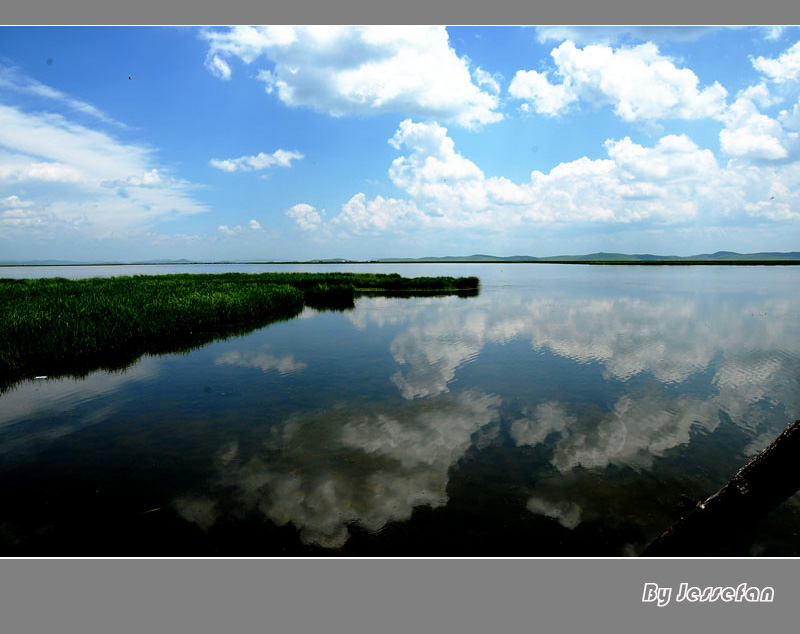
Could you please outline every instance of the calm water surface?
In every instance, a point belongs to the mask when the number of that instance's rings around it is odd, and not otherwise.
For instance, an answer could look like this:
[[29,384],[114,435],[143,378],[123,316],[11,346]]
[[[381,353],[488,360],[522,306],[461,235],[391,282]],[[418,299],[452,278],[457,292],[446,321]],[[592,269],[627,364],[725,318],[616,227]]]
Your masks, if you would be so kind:
[[[176,355],[146,356],[121,373],[98,371],[86,377],[26,381],[0,396],[0,555],[240,555],[631,556],[725,482],[800,413],[800,269],[794,267],[666,267],[488,264],[482,265],[274,266],[270,265],[4,268],[2,277],[54,276],[81,277],[142,273],[295,270],[397,271],[404,275],[478,275],[483,283],[479,297],[359,298],[353,311],[305,311],[297,318]],[[712,554],[797,556],[800,506],[796,495],[755,527]]]

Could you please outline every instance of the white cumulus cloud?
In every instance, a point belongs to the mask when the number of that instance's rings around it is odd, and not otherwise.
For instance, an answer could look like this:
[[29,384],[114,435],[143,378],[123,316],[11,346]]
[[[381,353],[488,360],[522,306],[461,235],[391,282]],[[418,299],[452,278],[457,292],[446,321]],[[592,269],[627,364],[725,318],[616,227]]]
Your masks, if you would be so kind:
[[[518,231],[520,227],[569,223],[630,224],[644,222],[663,226],[691,222],[710,222],[726,216],[759,216],[777,220],[797,217],[793,205],[797,203],[800,171],[790,165],[773,166],[738,160],[721,165],[711,150],[700,148],[687,134],[667,134],[650,147],[632,141],[629,137],[605,141],[606,158],[591,159],[584,157],[560,164],[545,172],[534,170],[527,181],[517,182],[502,176],[487,176],[476,164],[458,152],[445,126],[404,120],[390,142],[401,154],[388,169],[392,183],[406,193],[406,198],[367,197],[363,192],[352,196],[328,225],[357,234],[475,228],[491,232]],[[754,157],[756,145],[744,146],[746,126],[722,141],[735,158]],[[314,228],[323,223],[313,208],[300,207],[293,215],[309,218]],[[791,121],[794,114],[786,111],[784,119]],[[785,134],[783,140],[790,143],[792,134]],[[762,151],[769,146],[762,140]]]
[[358,193],[342,206],[340,214],[334,219],[333,223],[357,234],[380,232],[399,226],[417,225],[426,221],[426,217],[413,202],[380,196],[368,201],[364,193]]
[[258,171],[267,169],[273,166],[285,167],[286,168],[290,167],[293,160],[300,160],[304,158],[304,155],[296,151],[288,151],[279,149],[271,154],[261,152],[256,155],[246,156],[230,159],[211,159],[210,163],[213,167],[227,172],[246,171]]
[[800,42],[797,42],[777,58],[768,58],[761,56],[755,58],[751,57],[751,61],[755,69],[763,74],[772,81],[776,83],[784,83],[792,81],[797,81],[800,77]]
[[578,95],[570,83],[551,83],[548,74],[535,71],[526,71],[520,70],[515,75],[509,88],[509,94],[513,97],[524,100],[522,110],[529,111],[531,107],[538,113],[554,116],[564,112],[569,105],[578,100]]
[[[407,193],[410,199],[404,206],[392,199],[391,208],[405,210],[404,218],[433,226],[489,226],[501,224],[513,226],[542,222],[580,221],[627,222],[649,218],[668,223],[694,216],[712,193],[709,185],[720,177],[720,169],[711,151],[701,149],[685,135],[666,135],[652,149],[635,143],[628,138],[605,143],[609,158],[592,160],[585,157],[555,166],[549,173],[533,171],[528,182],[516,183],[504,177],[487,177],[477,165],[457,152],[445,128],[436,124],[414,123],[407,119],[390,142],[405,153],[392,162],[389,173],[393,183]],[[367,201],[361,196],[359,203],[358,225],[366,224],[365,213],[376,219],[374,225],[389,224],[376,220],[382,216],[397,217],[398,213],[391,214],[386,200]],[[349,208],[337,220],[345,223],[354,217]]]
[[441,119],[471,127],[500,120],[497,81],[482,69],[474,70],[477,84],[473,82],[468,59],[458,56],[450,45],[448,34],[444,27],[426,26],[371,26],[253,27],[239,26],[223,31],[205,31],[204,36],[209,44],[206,65],[218,78],[229,79],[231,75],[230,58],[237,58],[247,64],[270,61],[274,68],[262,68],[258,74],[268,93],[274,93],[286,106],[308,106],[335,116],[391,112],[411,113],[418,117]]
[[248,231],[258,231],[262,229],[261,225],[256,219],[251,219],[248,223],[247,227],[241,225],[237,225],[233,227],[229,227],[228,225],[220,225],[218,228],[218,232],[224,235],[231,236],[239,235]]
[[562,113],[571,103],[581,100],[596,104],[613,106],[616,115],[627,122],[663,119],[696,119],[717,116],[724,110],[727,92],[718,82],[702,89],[698,88],[699,79],[691,69],[678,67],[670,57],[662,55],[655,44],[649,42],[638,46],[614,48],[601,44],[589,45],[580,49],[569,39],[550,52],[555,65],[553,76],[561,81],[554,82],[548,73],[519,70],[512,81],[508,91],[511,96],[522,100],[537,112],[551,116]]
[[305,203],[300,203],[293,206],[285,212],[288,217],[293,218],[299,227],[304,230],[313,230],[317,228],[322,221],[322,214],[312,206]]
[[725,125],[719,136],[722,151],[732,156],[752,160],[778,160],[787,158],[790,153],[789,147],[797,143],[797,133],[786,132],[780,122],[760,112],[754,102],[746,96],[740,96],[730,107],[723,117]]

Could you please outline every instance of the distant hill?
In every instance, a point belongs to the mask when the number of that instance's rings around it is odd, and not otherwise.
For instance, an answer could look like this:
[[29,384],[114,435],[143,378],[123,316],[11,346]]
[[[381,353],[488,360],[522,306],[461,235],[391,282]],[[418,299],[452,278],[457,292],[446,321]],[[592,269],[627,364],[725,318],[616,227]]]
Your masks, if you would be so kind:
[[321,264],[400,263],[467,263],[471,262],[484,263],[501,262],[560,263],[690,263],[800,263],[800,252],[764,252],[744,254],[728,251],[719,251],[714,253],[685,256],[599,252],[581,255],[564,255],[537,257],[525,255],[499,256],[476,254],[465,256],[452,256],[409,258],[385,258],[363,261],[340,258],[319,259],[299,261],[279,260],[245,260],[204,262],[185,259],[169,260],[154,260],[130,262],[87,261],[83,262],[56,260],[0,261],[0,266],[71,266],[182,264],[240,264],[247,263],[256,264],[285,263]]
[[316,264],[327,264],[348,263],[354,263],[359,261],[350,260],[342,258],[332,258],[330,259],[320,259],[310,260],[309,263]]
[[687,259],[734,261],[759,260],[796,260],[800,259],[800,252],[767,252],[747,254],[741,254],[733,252],[724,251],[720,251],[715,253],[693,256]]
[[186,259],[178,259],[176,260],[155,260],[137,261],[130,263],[133,264],[145,265],[152,264],[191,264],[196,263],[195,261]]
[[565,263],[584,262],[629,262],[633,263],[682,262],[739,262],[796,261],[800,264],[800,252],[767,252],[744,254],[727,251],[720,251],[712,254],[702,254],[687,256],[612,253],[600,252],[582,255],[563,255],[539,257],[529,256],[509,256],[503,257],[478,254],[467,256],[455,256],[412,258],[384,258],[373,261],[381,263],[418,262],[488,262],[561,262]]
[[516,256],[502,257],[487,255],[475,254],[477,255],[465,256],[424,257],[422,258],[384,258],[373,261],[382,263],[405,262],[477,262],[528,261],[536,261],[539,259],[531,256]]

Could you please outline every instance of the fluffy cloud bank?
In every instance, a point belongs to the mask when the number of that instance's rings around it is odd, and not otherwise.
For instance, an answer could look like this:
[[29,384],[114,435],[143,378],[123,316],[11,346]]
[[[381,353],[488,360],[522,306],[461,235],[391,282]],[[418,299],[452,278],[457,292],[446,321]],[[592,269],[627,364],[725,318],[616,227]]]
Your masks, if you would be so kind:
[[[765,82],[784,88],[800,76],[800,43],[795,44],[777,58],[750,57],[754,68],[763,74],[766,81],[741,91],[730,105],[726,102],[727,92],[718,82],[700,89],[698,78],[692,70],[678,67],[673,59],[661,54],[655,44],[647,43],[632,47],[614,48],[607,44],[592,44],[579,49],[572,40],[567,40],[551,51],[554,67],[551,71],[519,70],[509,86],[509,96],[522,101],[522,109],[550,116],[563,115],[574,105],[584,102],[594,105],[611,105],[619,118],[627,122],[654,122],[665,119],[712,119],[725,125],[719,135],[721,151],[734,158],[757,162],[781,161],[797,157],[798,135],[792,128],[792,113],[783,110],[776,119],[765,114],[758,107],[765,108],[782,101],[781,95],[772,95]],[[543,32],[550,36],[568,34],[570,30],[557,27]]]
[[524,101],[524,107],[552,117],[562,113],[573,103],[580,100],[600,105],[612,105],[617,116],[628,122],[667,118],[684,119],[699,119],[718,115],[725,109],[727,92],[718,82],[699,90],[697,76],[690,69],[677,67],[671,58],[663,55],[653,43],[615,49],[606,45],[588,45],[581,50],[569,39],[550,52],[556,67],[553,74],[561,80],[554,83],[547,72],[519,70],[509,86],[509,95]]
[[272,62],[272,69],[262,68],[258,75],[268,93],[275,94],[286,106],[308,106],[335,116],[398,112],[447,121],[470,127],[498,121],[503,117],[498,111],[497,84],[487,73],[475,68],[475,84],[467,59],[458,57],[450,45],[445,27],[412,26],[390,27],[373,26],[359,27],[318,26],[314,27],[294,27],[282,26],[252,27],[239,26],[223,31],[205,31],[204,36],[209,44],[206,65],[217,77],[227,80],[232,77],[231,58],[237,58],[248,65],[260,60]]
[[761,111],[780,103],[795,89],[800,75],[800,41],[775,58],[751,57],[752,66],[764,76],[762,82],[740,91],[735,100],[720,117],[725,127],[720,133],[720,150],[735,158],[762,163],[795,161],[800,155],[800,102],[795,103],[791,109],[783,109],[774,118]]
[[[795,154],[798,148],[798,132],[787,130],[781,122],[762,113],[752,98],[746,94],[741,94],[722,117],[726,125],[719,135],[721,150],[732,157],[742,158],[752,161],[774,161],[786,159]],[[788,113],[782,119],[791,125]]]
[[[360,191],[343,204],[339,214],[326,223],[312,206],[301,203],[286,213],[305,229],[333,228],[354,235],[376,235],[384,233],[447,229],[478,228],[493,232],[546,225],[589,223],[608,225],[675,226],[688,222],[713,224],[734,217],[746,222],[748,217],[775,220],[796,219],[800,173],[793,165],[771,165],[736,161],[721,165],[711,150],[701,148],[686,134],[662,136],[651,148],[626,138],[605,141],[606,158],[592,159],[585,157],[559,164],[546,173],[535,169],[527,182],[518,183],[501,176],[486,176],[480,167],[459,152],[444,125],[403,120],[389,143],[402,153],[389,167],[388,173],[392,183],[406,194],[406,198],[369,197]],[[764,121],[745,103],[738,111],[732,110],[722,136],[725,149],[735,158],[779,158],[788,152],[779,141],[770,152],[769,134],[774,131],[769,121]],[[785,133],[780,137],[789,148],[798,135]],[[797,115],[786,111],[783,117],[788,123]]]
[[762,56],[751,58],[754,67],[772,81],[780,84],[793,81],[800,79],[800,42],[797,42],[777,58],[766,58]]

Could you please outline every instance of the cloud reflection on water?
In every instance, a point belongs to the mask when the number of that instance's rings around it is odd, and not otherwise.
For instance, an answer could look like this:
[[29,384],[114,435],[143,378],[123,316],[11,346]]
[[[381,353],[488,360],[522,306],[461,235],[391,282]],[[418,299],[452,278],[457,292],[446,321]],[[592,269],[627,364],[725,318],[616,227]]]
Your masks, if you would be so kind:
[[530,497],[526,505],[527,510],[535,514],[545,515],[557,521],[566,528],[571,530],[577,527],[581,521],[581,507],[573,502],[561,500],[562,501],[552,501],[538,497]]
[[[589,498],[569,499],[568,491],[578,469],[599,471],[613,465],[645,471],[675,448],[688,445],[695,433],[711,434],[728,419],[752,438],[745,451],[756,453],[800,410],[800,344],[793,321],[781,317],[800,313],[800,300],[725,296],[708,298],[700,293],[660,294],[645,298],[619,292],[587,298],[539,288],[527,294],[502,296],[505,301],[464,301],[458,298],[361,299],[346,317],[359,330],[392,328],[390,351],[396,366],[387,371],[404,404],[374,403],[368,412],[360,399],[326,410],[300,411],[277,427],[262,448],[244,456],[239,446],[222,447],[217,459],[219,477],[208,498],[176,503],[186,518],[208,527],[216,507],[212,496],[232,489],[241,508],[257,509],[276,525],[294,524],[304,543],[337,549],[347,542],[352,524],[376,532],[391,522],[408,520],[415,505],[439,507],[447,503],[450,471],[471,448],[480,451],[498,442],[501,420],[515,448],[547,446],[551,472],[528,498],[527,511],[554,519],[570,530],[603,512]],[[502,384],[489,396],[480,382],[482,354],[488,345],[514,345],[516,350],[527,341],[531,351],[589,366],[596,363],[597,390],[609,396],[585,402],[538,389],[537,378],[549,372],[548,358],[539,354],[514,361],[513,378],[530,390],[505,394]],[[280,370],[277,358],[265,353],[236,353],[216,362]],[[474,363],[476,387],[454,381],[467,364]],[[301,365],[290,356],[282,358],[287,368]]]
[[589,469],[601,469],[611,464],[623,465],[639,469],[650,467],[654,457],[663,456],[667,451],[680,445],[688,444],[693,426],[703,428],[710,433],[718,426],[717,408],[713,403],[690,397],[666,398],[662,395],[638,394],[625,394],[615,403],[612,411],[602,417],[599,421],[591,418],[580,418],[571,425],[565,425],[554,451],[552,464],[562,473],[580,466]]
[[265,351],[245,350],[231,350],[219,356],[215,360],[216,365],[235,365],[247,368],[260,369],[263,373],[275,369],[283,376],[294,374],[307,368],[307,364],[295,360],[292,354],[277,357]]
[[343,404],[337,408],[298,413],[273,430],[262,448],[247,456],[227,445],[219,450],[217,462],[220,478],[211,486],[208,498],[179,498],[175,503],[176,509],[187,519],[207,528],[212,518],[215,494],[234,490],[237,505],[244,509],[257,509],[277,525],[292,524],[299,529],[302,542],[330,548],[342,547],[350,536],[348,525],[355,524],[369,531],[378,531],[390,522],[410,519],[414,506],[425,505],[435,508],[446,504],[449,471],[472,445],[473,434],[499,420],[499,398],[474,392],[465,392],[440,398],[414,401],[396,409],[378,404],[369,412]]
[[[663,386],[679,385],[710,370],[712,374],[706,399],[727,412],[736,423],[752,429],[765,422],[765,413],[758,403],[767,400],[784,408],[790,417],[800,415],[800,345],[792,320],[759,318],[759,315],[788,315],[800,313],[800,300],[764,300],[759,303],[708,302],[697,296],[662,297],[648,300],[618,296],[582,301],[543,293],[537,299],[498,304],[451,303],[446,311],[412,313],[413,322],[395,337],[391,345],[392,354],[401,367],[391,378],[406,399],[446,393],[458,370],[479,356],[487,344],[505,344],[516,339],[529,339],[534,350],[545,350],[583,364],[594,362],[602,365],[605,379],[625,384],[644,374]],[[526,372],[525,367],[517,367],[516,372]]]

